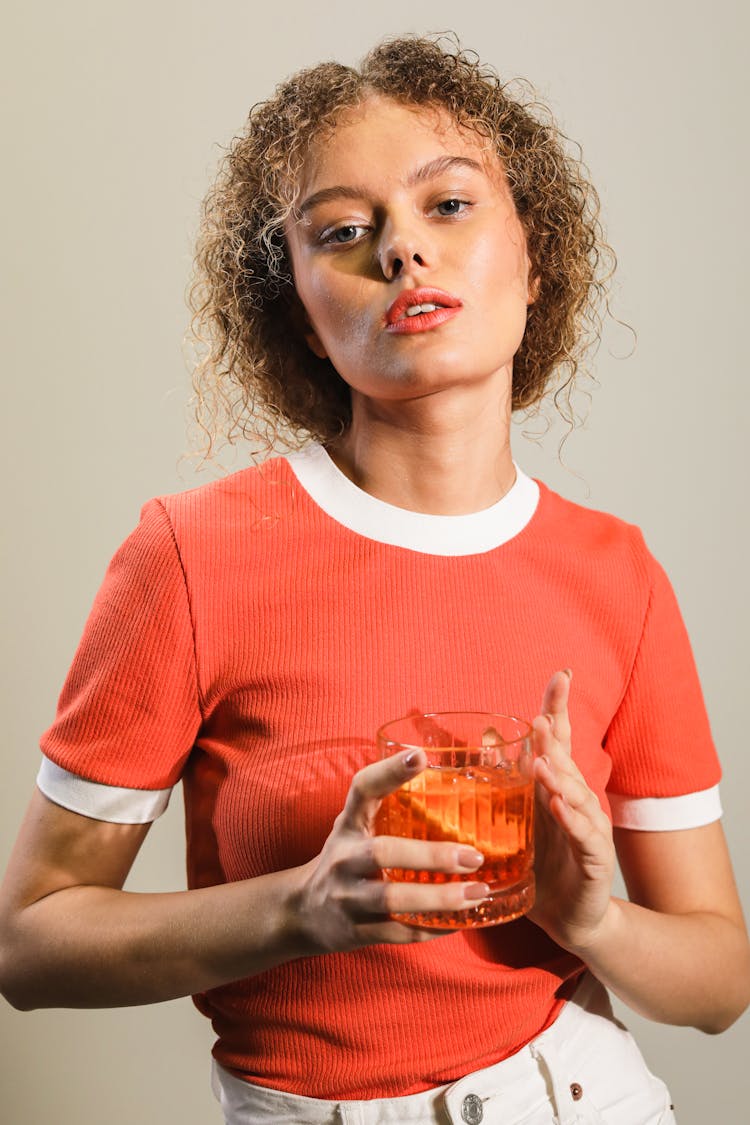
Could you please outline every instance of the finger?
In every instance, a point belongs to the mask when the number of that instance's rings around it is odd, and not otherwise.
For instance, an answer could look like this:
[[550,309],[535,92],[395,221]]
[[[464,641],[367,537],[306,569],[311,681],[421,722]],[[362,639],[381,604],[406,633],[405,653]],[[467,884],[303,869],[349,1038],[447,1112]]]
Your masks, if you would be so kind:
[[579,862],[593,868],[610,868],[612,861],[613,851],[612,834],[608,824],[602,825],[572,806],[561,795],[557,795],[550,800],[550,814],[560,826],[578,857]]
[[535,716],[532,723],[535,757],[547,756],[560,769],[566,762],[572,764],[572,759],[569,743],[562,742],[556,734],[555,725],[555,716],[548,714]]
[[351,874],[362,877],[375,875],[385,868],[394,868],[417,871],[438,871],[447,874],[464,874],[478,869],[485,859],[482,853],[473,847],[449,842],[429,841],[389,836],[364,837],[353,843],[348,854],[343,857],[340,866]]
[[555,672],[546,687],[542,702],[541,712],[550,716],[555,736],[559,741],[569,744],[571,737],[571,731],[568,710],[568,706],[571,684],[572,672],[569,668],[563,671]]
[[604,812],[596,795],[587,785],[581,776],[575,776],[570,773],[554,771],[545,759],[538,759],[535,765],[535,774],[541,785],[544,796],[543,804],[547,810],[567,831],[571,824],[576,824],[576,837],[585,829],[584,820],[592,829],[611,837],[611,827],[609,819]]
[[557,763],[553,757],[545,755],[535,760],[534,771],[535,777],[551,795],[560,794],[575,808],[584,810],[588,808],[601,810],[601,806],[597,797],[571,759],[557,747]]
[[575,776],[582,777],[580,771],[573,758],[570,738],[563,739],[555,732],[561,725],[569,731],[570,727],[566,718],[562,724],[559,716],[547,714],[536,716],[532,721],[532,732],[534,756],[538,758],[544,756],[549,759],[554,768],[573,773]]
[[535,755],[536,757],[549,756],[554,746],[554,737],[551,720],[545,715],[538,715],[532,721],[532,729]]
[[394,944],[410,944],[433,940],[445,936],[447,932],[456,932],[435,928],[426,928],[390,920],[385,922],[381,921],[370,924],[358,924],[356,929],[358,938],[361,944],[366,946],[383,943]]
[[555,737],[551,717],[545,715],[536,717],[532,723],[535,758],[546,758],[553,771],[557,773],[567,773],[586,784],[584,777],[572,756],[570,747]]
[[441,912],[471,909],[485,901],[489,894],[489,887],[483,882],[466,881],[431,884],[413,881],[360,880],[352,889],[349,899],[349,909],[352,916],[366,921],[382,915],[422,914],[426,912]]
[[423,750],[404,751],[365,767],[354,775],[339,822],[343,828],[355,831],[367,830],[380,800],[420,773],[427,766],[427,758]]

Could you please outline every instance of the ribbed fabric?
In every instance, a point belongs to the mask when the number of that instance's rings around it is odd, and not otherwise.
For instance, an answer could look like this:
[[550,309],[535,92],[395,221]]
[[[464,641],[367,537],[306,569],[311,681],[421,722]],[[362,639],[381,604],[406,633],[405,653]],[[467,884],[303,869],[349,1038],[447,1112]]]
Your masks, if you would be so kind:
[[[431,555],[376,541],[341,525],[304,491],[287,461],[280,458],[193,491],[147,503],[139,526],[112,560],[61,697],[58,717],[41,742],[47,758],[81,777],[114,786],[161,790],[184,778],[190,887],[248,878],[305,862],[320,851],[355,771],[375,756],[374,732],[382,723],[411,711],[482,709],[534,717],[550,673],[568,665],[574,670],[570,708],[576,760],[607,808],[607,791],[639,797],[671,797],[715,786],[719,770],[690,647],[670,584],[634,526],[568,502],[540,484],[538,507],[523,529],[494,550],[466,556]],[[195,998],[215,1025],[217,1061],[254,1082],[317,1098],[357,1099],[408,1094],[447,1082],[508,1056],[549,1025],[559,1009],[558,990],[581,966],[525,919],[410,947],[387,947],[299,960]]]
[[52,762],[49,758],[43,757],[37,780],[37,786],[49,799],[67,809],[88,817],[112,823],[133,824],[150,823],[162,815],[168,804],[173,789],[137,789],[103,784],[82,778]]

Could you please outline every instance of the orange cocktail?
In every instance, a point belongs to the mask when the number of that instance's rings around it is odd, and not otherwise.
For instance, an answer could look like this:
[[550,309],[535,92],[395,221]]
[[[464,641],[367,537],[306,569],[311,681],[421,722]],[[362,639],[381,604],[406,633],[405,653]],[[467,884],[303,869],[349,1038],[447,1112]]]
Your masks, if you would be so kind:
[[454,881],[487,882],[491,893],[484,902],[467,910],[394,915],[400,921],[433,928],[469,928],[507,922],[527,912],[534,903],[533,843],[534,784],[532,774],[531,728],[526,722],[494,713],[455,712],[409,717],[386,724],[378,733],[379,750],[383,756],[418,747],[424,750],[429,764],[421,774],[384,799],[376,817],[376,834],[454,842],[475,846],[486,858],[476,873],[448,875],[425,870],[387,869],[384,877],[397,881],[441,882]]

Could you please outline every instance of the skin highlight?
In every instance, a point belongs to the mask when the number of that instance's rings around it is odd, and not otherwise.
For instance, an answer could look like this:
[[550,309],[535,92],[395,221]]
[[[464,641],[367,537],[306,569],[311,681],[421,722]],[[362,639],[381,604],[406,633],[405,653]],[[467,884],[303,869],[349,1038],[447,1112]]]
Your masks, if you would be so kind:
[[[304,198],[297,219],[286,227],[303,333],[312,353],[331,360],[351,390],[352,422],[345,436],[328,447],[333,459],[358,485],[399,506],[440,514],[459,514],[488,507],[502,497],[516,478],[508,442],[497,444],[509,425],[514,356],[522,340],[534,288],[525,236],[499,161],[477,136],[458,129],[445,112],[410,108],[376,96],[345,117],[330,140],[310,154],[299,194]],[[450,319],[409,337],[388,332],[387,311],[400,294],[424,286],[442,289],[459,299],[461,307]],[[372,440],[377,444],[377,460],[395,467],[388,481],[372,479],[366,450]],[[457,496],[454,482],[461,476],[473,483],[468,494]]]
[[294,74],[266,101],[254,106],[243,129],[232,141],[204,203],[188,300],[193,314],[189,336],[194,364],[196,439],[210,457],[221,443],[248,437],[263,448],[301,447],[311,438],[327,444],[343,436],[353,419],[350,389],[328,358],[311,353],[299,320],[285,229],[300,202],[301,173],[312,147],[329,143],[344,116],[375,95],[423,111],[440,110],[502,162],[539,285],[514,362],[511,410],[537,412],[549,401],[572,430],[576,418],[572,394],[586,374],[585,355],[597,343],[615,258],[599,222],[599,201],[583,162],[572,155],[569,143],[529,83],[506,83],[452,37],[404,36],[381,43],[355,68],[328,62]]

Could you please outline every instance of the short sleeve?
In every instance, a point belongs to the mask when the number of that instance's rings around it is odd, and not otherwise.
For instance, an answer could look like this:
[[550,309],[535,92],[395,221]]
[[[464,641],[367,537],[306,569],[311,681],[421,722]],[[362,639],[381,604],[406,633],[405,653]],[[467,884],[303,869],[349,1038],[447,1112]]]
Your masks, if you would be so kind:
[[649,800],[664,799],[663,809],[679,807],[674,798],[710,793],[718,785],[721,773],[690,642],[672,586],[664,570],[643,545],[652,579],[644,622],[626,689],[608,729],[604,744],[613,762],[608,791],[612,796],[613,811],[623,805],[623,797]]
[[58,703],[56,718],[39,743],[46,759],[76,777],[107,786],[143,790],[164,790],[174,785],[193,746],[201,721],[196,675],[193,631],[184,575],[172,527],[162,504],[157,499],[143,506],[139,525],[114,555],[96,597]]

